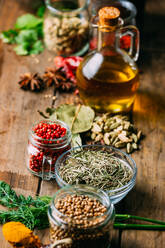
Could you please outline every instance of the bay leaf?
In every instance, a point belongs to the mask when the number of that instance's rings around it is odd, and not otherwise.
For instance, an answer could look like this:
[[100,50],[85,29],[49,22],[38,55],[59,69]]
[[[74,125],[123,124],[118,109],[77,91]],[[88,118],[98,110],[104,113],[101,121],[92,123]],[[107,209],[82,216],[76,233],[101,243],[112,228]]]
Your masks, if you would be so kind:
[[51,120],[59,119],[67,124],[71,130],[73,134],[81,133],[90,130],[91,127],[94,119],[95,113],[89,106],[81,105],[76,106],[71,104],[62,104],[64,105],[60,105],[56,110],[50,117]]
[[72,134],[72,148],[75,147],[82,146],[82,140],[80,136],[80,134]]

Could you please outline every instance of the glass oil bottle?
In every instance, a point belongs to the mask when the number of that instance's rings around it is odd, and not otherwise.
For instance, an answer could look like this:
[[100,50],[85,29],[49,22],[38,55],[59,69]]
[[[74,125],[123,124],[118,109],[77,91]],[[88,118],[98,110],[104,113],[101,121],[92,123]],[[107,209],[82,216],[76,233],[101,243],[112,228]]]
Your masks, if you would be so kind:
[[[135,63],[138,57],[139,51],[139,33],[136,27],[132,26],[122,27],[123,22],[120,17],[120,12],[117,8],[111,7],[105,7],[99,10],[98,37],[98,46],[96,50],[90,52],[82,61],[77,71],[77,82],[80,94],[80,96],[85,104],[92,107],[99,112],[109,112],[113,113],[122,112],[128,112],[133,104],[136,92],[139,86],[139,74],[138,69]],[[129,36],[130,44],[129,48],[125,49],[121,48],[120,40],[125,36]]]

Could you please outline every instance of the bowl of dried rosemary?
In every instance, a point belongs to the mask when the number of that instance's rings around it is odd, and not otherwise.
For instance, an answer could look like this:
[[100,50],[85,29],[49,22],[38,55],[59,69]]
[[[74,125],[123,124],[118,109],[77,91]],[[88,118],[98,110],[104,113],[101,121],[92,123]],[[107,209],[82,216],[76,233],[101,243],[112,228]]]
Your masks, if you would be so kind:
[[104,145],[83,145],[85,146],[77,147],[73,148],[66,152],[61,155],[56,162],[55,169],[55,174],[57,183],[61,187],[69,185],[73,185],[82,184],[89,185],[102,190],[106,191],[110,197],[112,203],[115,204],[122,200],[134,186],[136,181],[137,169],[135,161],[129,155],[122,151],[113,147]]

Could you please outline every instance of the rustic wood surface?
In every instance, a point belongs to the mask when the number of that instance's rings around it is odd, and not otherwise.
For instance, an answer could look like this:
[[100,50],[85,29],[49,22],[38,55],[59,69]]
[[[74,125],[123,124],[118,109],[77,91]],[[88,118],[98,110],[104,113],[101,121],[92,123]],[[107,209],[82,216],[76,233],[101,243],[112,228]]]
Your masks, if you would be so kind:
[[[165,213],[164,209],[165,201],[165,196],[164,192],[165,184],[165,169],[164,165],[165,157],[165,56],[165,32],[163,29],[165,18],[165,1],[161,1],[158,6],[156,1],[148,0],[146,8],[144,31],[140,61],[141,72],[141,85],[134,105],[133,118],[136,125],[144,132],[146,136],[142,143],[142,149],[132,155],[137,164],[138,170],[137,183],[135,187],[122,202],[118,204],[117,211],[163,220],[165,220]],[[25,57],[17,56],[10,45],[1,45],[0,48],[0,149],[0,180],[3,180],[10,184],[18,193],[22,193],[26,195],[46,194],[53,195],[57,188],[56,182],[45,182],[31,175],[26,169],[25,156],[29,127],[40,117],[36,110],[43,110],[47,107],[52,105],[52,98],[45,98],[46,93],[53,96],[53,88],[38,94],[21,91],[17,83],[20,74],[30,71],[34,71],[43,72],[45,67],[51,65],[54,55],[46,51],[40,55],[34,57],[30,56]],[[133,231],[113,232],[113,247],[130,248],[161,248],[165,247],[165,232],[141,231]],[[31,10],[31,5],[28,0],[0,0],[0,30],[6,30],[12,27],[17,17],[24,13]],[[49,230],[36,231],[44,243],[49,242]],[[62,95],[56,103],[70,102],[74,102],[74,97],[70,95]],[[0,230],[0,247],[7,248],[11,247],[4,239]]]

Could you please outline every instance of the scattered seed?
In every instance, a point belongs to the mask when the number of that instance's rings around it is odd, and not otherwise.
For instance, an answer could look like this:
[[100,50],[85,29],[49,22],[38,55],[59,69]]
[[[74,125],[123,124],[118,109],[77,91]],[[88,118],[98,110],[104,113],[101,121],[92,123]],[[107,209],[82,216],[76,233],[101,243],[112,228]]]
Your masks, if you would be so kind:
[[94,140],[95,140],[96,136],[96,133],[92,133],[91,135],[91,139]]
[[38,58],[34,58],[35,63],[38,64],[40,62]]
[[138,139],[136,135],[137,134],[132,133],[132,137],[135,143],[137,143]]
[[103,138],[103,134],[99,133],[101,134],[98,134],[95,138],[96,143],[97,142],[101,140]]
[[49,94],[46,94],[45,96],[44,94],[44,98],[51,98],[53,96]]
[[135,151],[136,149],[137,151],[138,147],[136,143],[132,143],[132,147]]
[[103,139],[106,145],[110,145],[110,141],[109,136],[110,138],[110,133],[106,133],[105,132],[104,137]]
[[123,142],[130,142],[131,140],[122,133],[121,132],[118,136],[119,139]]
[[116,143],[115,146],[117,148],[121,148],[125,147],[125,142],[120,141]]
[[131,151],[131,144],[129,143],[127,143],[127,146],[126,148],[128,155]]
[[102,131],[99,125],[95,123],[93,123],[92,132],[96,133],[100,133]]
[[120,138],[116,137],[113,142],[112,145],[114,145],[120,140],[118,139]]
[[110,130],[112,130],[116,128],[120,125],[120,123],[116,123],[118,122],[114,123],[110,126]]
[[137,136],[138,141],[141,139],[142,135],[142,131],[140,131],[142,130],[138,131]]

